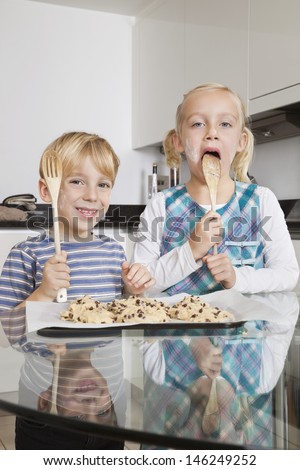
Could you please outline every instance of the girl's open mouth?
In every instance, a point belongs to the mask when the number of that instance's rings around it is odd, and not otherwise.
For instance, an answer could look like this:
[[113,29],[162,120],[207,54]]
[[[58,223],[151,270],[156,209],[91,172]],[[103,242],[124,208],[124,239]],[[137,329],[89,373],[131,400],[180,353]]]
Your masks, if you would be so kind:
[[220,154],[218,150],[207,150],[203,153],[202,157],[202,159],[204,155],[206,154],[219,158],[217,159],[221,159],[221,158]]

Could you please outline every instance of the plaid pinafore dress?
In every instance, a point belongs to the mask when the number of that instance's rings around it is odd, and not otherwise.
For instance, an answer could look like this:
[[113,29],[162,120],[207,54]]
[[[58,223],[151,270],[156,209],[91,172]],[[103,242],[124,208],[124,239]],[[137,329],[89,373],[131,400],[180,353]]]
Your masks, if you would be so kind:
[[[221,215],[223,227],[222,232],[222,241],[218,248],[218,253],[226,253],[234,267],[251,266],[257,269],[264,267],[263,250],[263,230],[261,230],[260,203],[257,185],[240,182],[236,182],[236,189],[231,199],[217,211]],[[186,243],[197,222],[204,216],[206,210],[195,202],[188,193],[185,185],[180,185],[163,191],[165,195],[166,215],[160,251],[161,256],[175,248]],[[184,279],[166,290],[169,295],[173,295],[184,292],[193,295],[205,294],[222,289],[222,285],[215,281],[209,271],[206,264],[204,264]]]

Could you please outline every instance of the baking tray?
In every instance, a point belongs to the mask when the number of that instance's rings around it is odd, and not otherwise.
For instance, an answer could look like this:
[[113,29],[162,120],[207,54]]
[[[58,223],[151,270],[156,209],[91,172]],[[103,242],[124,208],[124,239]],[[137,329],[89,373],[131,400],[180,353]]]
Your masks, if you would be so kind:
[[206,336],[208,334],[218,335],[223,333],[219,333],[224,330],[228,333],[233,334],[242,333],[245,324],[248,320],[241,320],[232,322],[209,323],[183,322],[183,321],[163,323],[141,323],[127,324],[117,323],[110,325],[103,325],[96,327],[75,328],[69,327],[45,327],[37,330],[37,335],[48,337],[70,337],[99,336],[115,334],[123,330],[154,331],[160,331],[165,330],[167,335],[170,330],[176,330],[178,336],[182,331],[191,330],[196,334],[196,329],[198,334],[200,330],[204,330]]
[[[233,331],[237,329],[242,328],[245,323],[254,320],[263,320],[281,323],[289,322],[289,317],[288,312],[291,308],[290,302],[295,299],[282,299],[284,302],[278,302],[280,299],[271,297],[261,301],[256,299],[248,298],[240,293],[232,290],[227,290],[201,296],[202,299],[212,305],[231,312],[235,315],[235,321],[231,322],[217,323],[197,323],[178,320],[165,323],[138,323],[90,324],[72,323],[67,321],[61,320],[60,315],[61,311],[68,308],[69,303],[63,304],[40,302],[26,302],[27,332],[39,332],[39,335],[48,336],[95,336],[104,335],[104,329],[111,334],[114,329],[116,334],[118,330],[147,330],[163,334],[164,330],[173,330],[180,334],[183,329],[193,331],[197,331],[204,330],[207,336],[208,331],[218,331],[222,330]],[[187,294],[181,294],[167,298],[168,302],[172,304],[182,299]],[[155,297],[159,300],[166,301],[166,297]],[[282,307],[279,312],[272,306]],[[281,311],[286,312],[282,315]],[[296,301],[298,309],[298,302]]]

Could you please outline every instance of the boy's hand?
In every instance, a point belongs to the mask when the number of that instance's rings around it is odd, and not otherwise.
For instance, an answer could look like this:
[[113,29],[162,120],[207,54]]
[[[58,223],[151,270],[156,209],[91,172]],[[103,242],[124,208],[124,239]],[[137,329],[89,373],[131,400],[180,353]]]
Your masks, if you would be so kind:
[[31,300],[49,301],[53,301],[55,299],[59,289],[64,288],[69,288],[70,284],[70,269],[66,263],[67,257],[66,252],[62,251],[61,254],[56,254],[47,261],[44,266],[42,282],[40,286],[31,297],[37,297],[34,299]]
[[130,266],[126,260],[122,265],[122,278],[125,285],[125,289],[127,293],[134,294],[141,294],[147,289],[154,285],[155,281],[148,270],[145,266],[138,263],[133,264]]
[[232,288],[235,284],[236,280],[236,275],[231,262],[226,254],[222,253],[215,255],[208,255],[203,258],[202,261],[207,264],[208,268],[212,275],[215,281],[221,283],[224,288],[228,289]]
[[190,236],[189,242],[195,261],[202,259],[207,253],[211,247],[217,243],[221,243],[221,237],[222,223],[221,216],[216,212],[210,210],[205,214],[199,222],[197,222]]

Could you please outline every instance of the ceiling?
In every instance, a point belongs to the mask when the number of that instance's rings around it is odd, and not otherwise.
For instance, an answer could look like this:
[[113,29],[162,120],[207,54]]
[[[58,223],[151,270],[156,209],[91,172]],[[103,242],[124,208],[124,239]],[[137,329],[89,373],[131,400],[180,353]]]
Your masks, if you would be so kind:
[[154,3],[154,0],[32,0],[41,3],[45,3],[78,8],[101,11],[106,12],[130,16],[136,16],[142,11],[153,3]]

